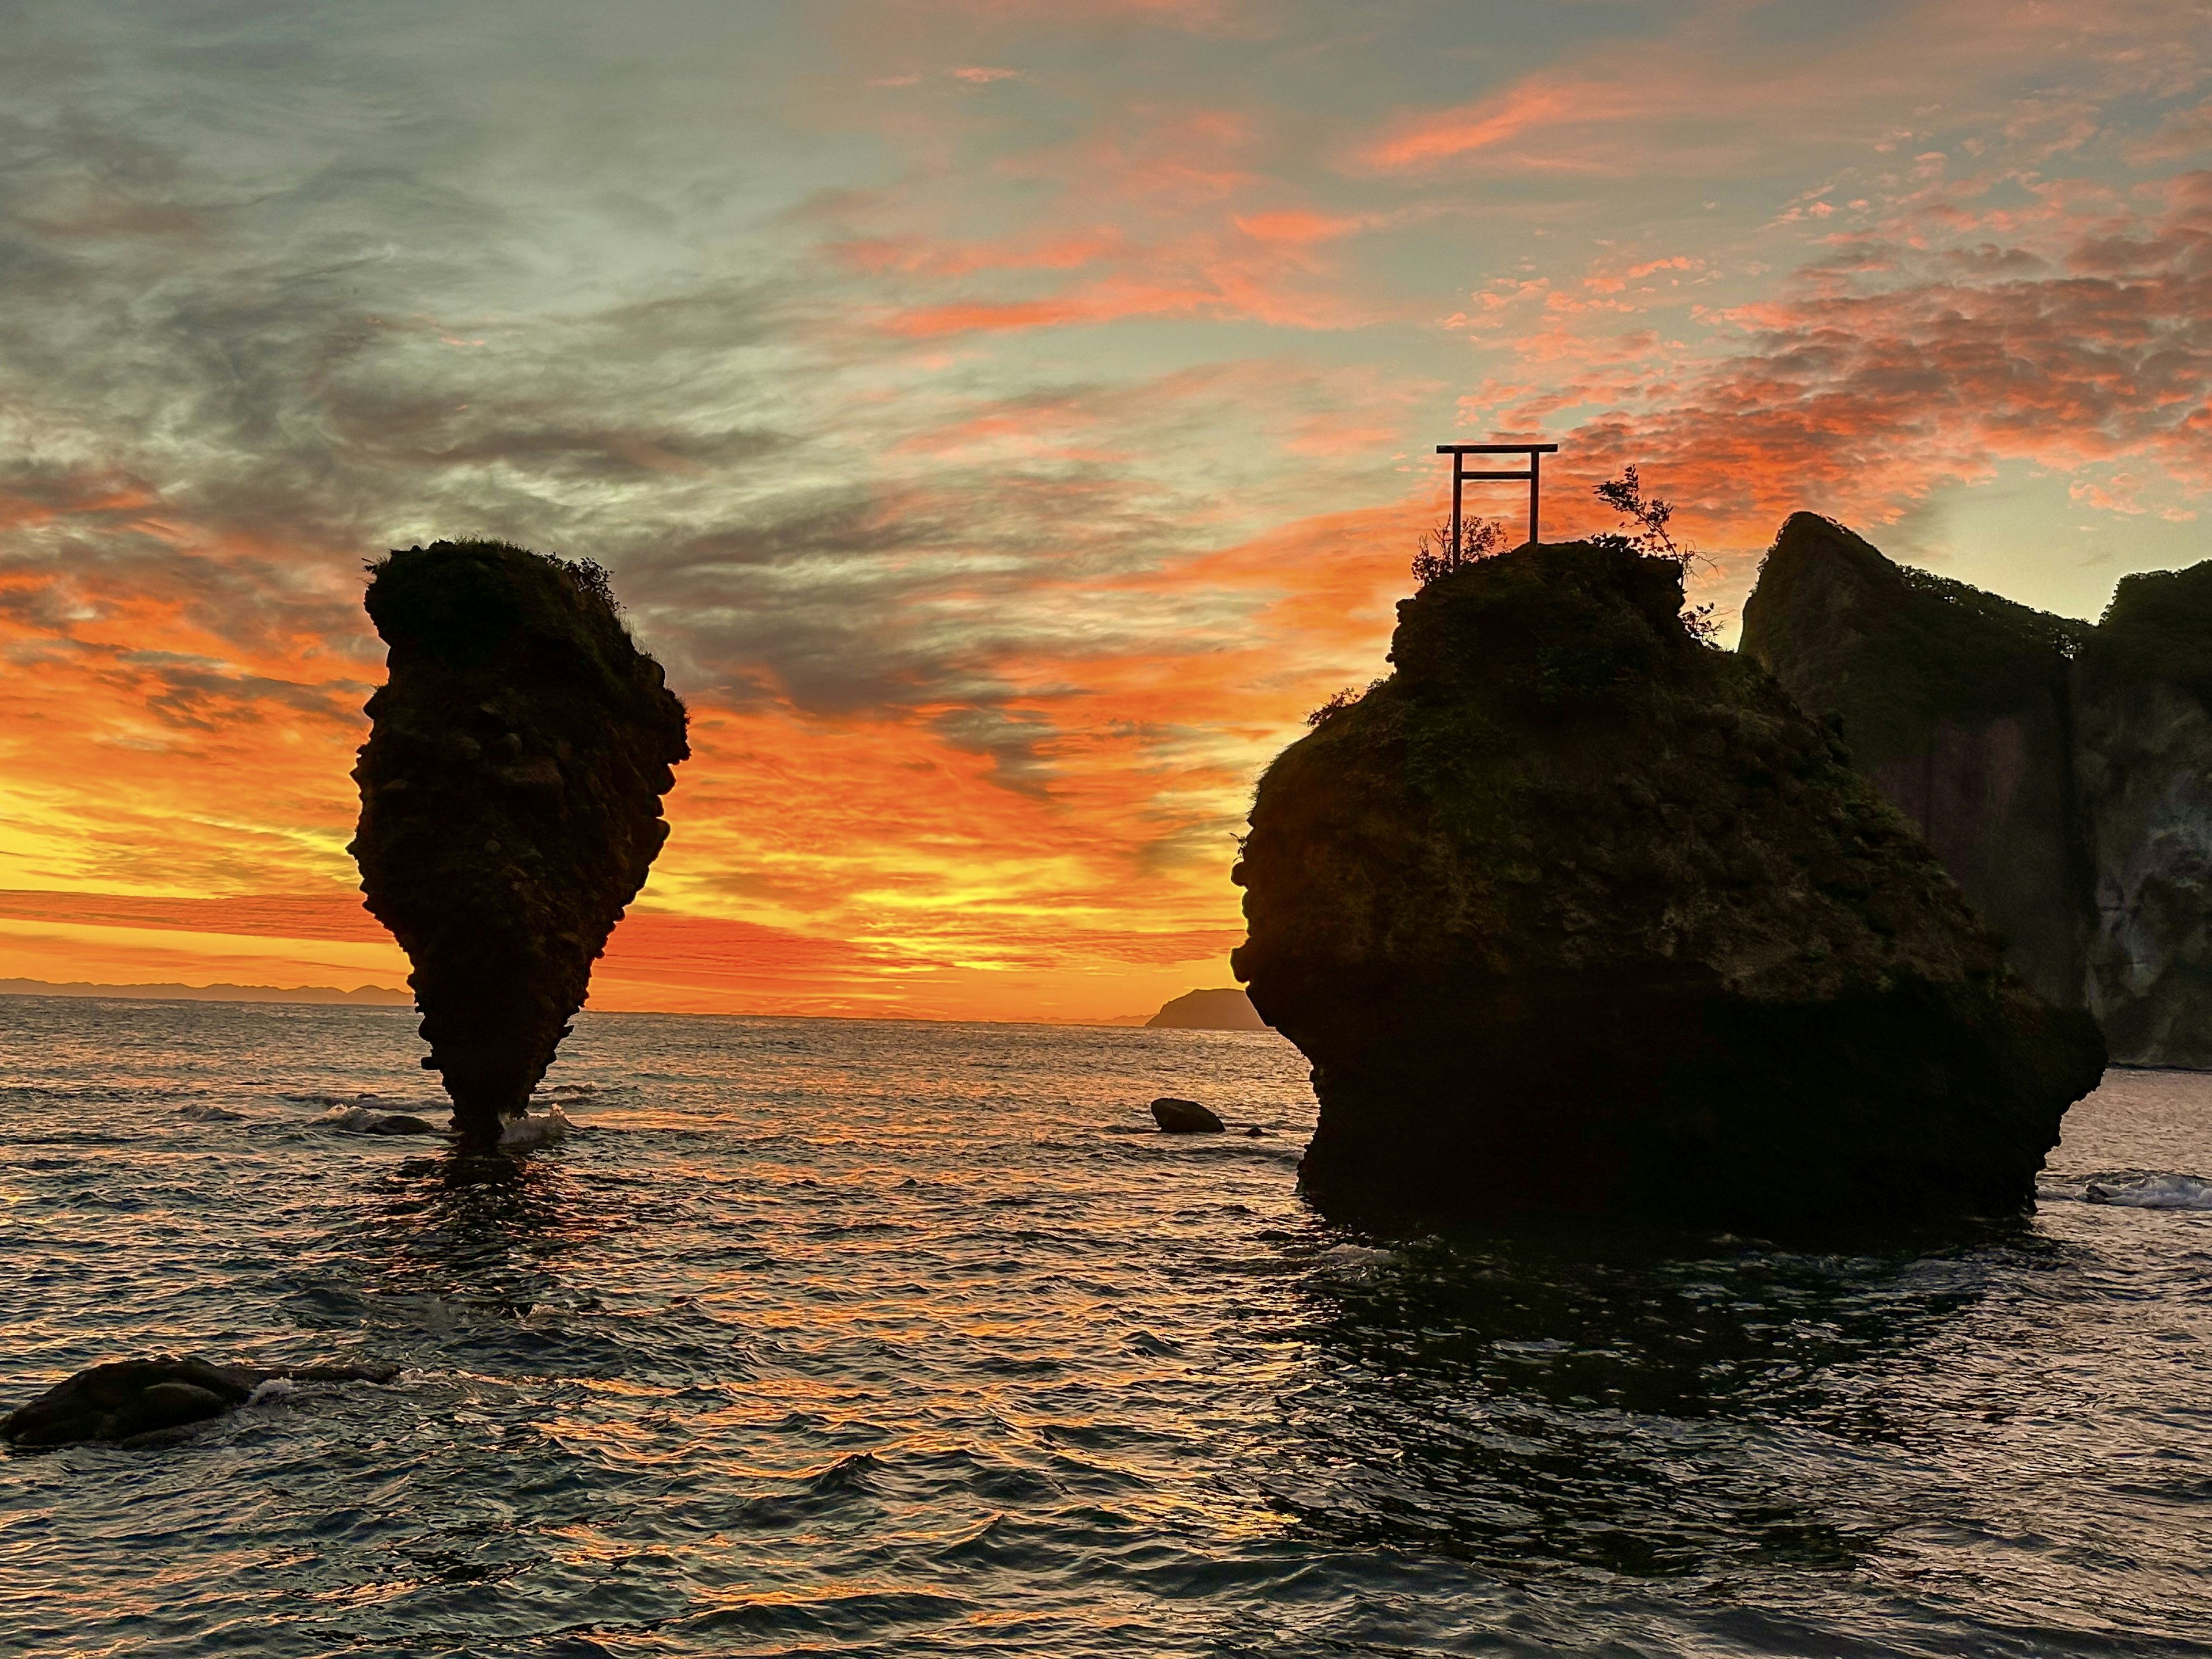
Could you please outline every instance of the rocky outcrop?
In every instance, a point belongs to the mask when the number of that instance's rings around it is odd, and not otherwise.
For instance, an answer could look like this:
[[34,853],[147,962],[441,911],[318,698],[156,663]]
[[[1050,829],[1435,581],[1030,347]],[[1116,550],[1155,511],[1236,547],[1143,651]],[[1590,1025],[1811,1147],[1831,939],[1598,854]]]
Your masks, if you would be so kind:
[[1160,1129],[1168,1133],[1223,1133],[1226,1127],[1219,1117],[1200,1103],[1179,1097],[1158,1097],[1151,1103],[1151,1111]]
[[1771,670],[1808,712],[1836,718],[1853,759],[1919,830],[1976,908],[2005,940],[2008,963],[2039,994],[2061,1006],[2084,1006],[2083,968],[2096,917],[2088,899],[2090,860],[2075,793],[2069,660],[2087,628],[1893,562],[1854,533],[1828,520],[1802,512],[1787,520],[1745,605],[1741,650]]
[[2104,617],[2075,662],[2075,770],[2094,860],[2093,897],[2097,923],[2087,963],[2087,997],[2118,1057],[2139,1064],[2212,1068],[2212,562],[2180,572],[2124,577]]
[[1193,990],[1167,1002],[1146,1024],[1148,1028],[1166,1029],[1259,1030],[1267,1029],[1242,988]]
[[276,1380],[389,1382],[398,1373],[396,1367],[380,1364],[334,1364],[273,1368],[216,1364],[200,1358],[163,1356],[149,1359],[109,1362],[76,1374],[0,1420],[0,1440],[27,1450],[96,1440],[132,1445],[155,1443],[251,1402],[258,1388]]
[[2004,938],[2009,963],[2046,999],[2094,1013],[2115,1059],[2132,1064],[2212,1067],[2212,566],[2125,578],[2097,627],[2040,613],[1966,586],[1896,564],[1839,525],[1802,513],[1786,523],[1744,611],[1743,650],[1771,668],[1808,711],[1834,719],[1855,760],[1925,835],[1969,898]]
[[368,908],[406,949],[430,1067],[441,1073],[465,1142],[496,1146],[503,1118],[520,1116],[587,992],[590,970],[668,834],[659,804],[687,750],[685,712],[657,665],[629,640],[599,569],[491,542],[441,543],[395,552],[374,566],[365,605],[389,648],[389,681],[368,702],[373,730],[355,772],[363,800],[356,853]]
[[2064,1110],[2099,1080],[2103,1048],[2086,1014],[2051,1008],[2021,982],[1928,846],[1757,662],[1700,645],[1682,626],[1680,568],[1611,544],[1526,547],[1443,577],[1401,605],[1391,678],[1327,717],[1273,763],[1259,787],[1241,866],[1249,938],[1232,960],[1261,1015],[1311,1057],[1321,1116],[1301,1176],[1322,1203],[1402,1202],[1477,1214],[1621,1209],[1775,1230],[1893,1217],[2014,1214],[2026,1206]]

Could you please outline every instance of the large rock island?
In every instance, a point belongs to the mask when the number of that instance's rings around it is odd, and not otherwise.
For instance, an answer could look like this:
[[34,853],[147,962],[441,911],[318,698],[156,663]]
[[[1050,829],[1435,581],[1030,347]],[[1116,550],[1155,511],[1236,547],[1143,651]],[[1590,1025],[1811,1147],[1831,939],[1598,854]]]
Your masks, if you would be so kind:
[[1310,1056],[1322,1114],[1301,1176],[1322,1203],[1401,1202],[1474,1214],[1619,1209],[1773,1229],[1886,1218],[2017,1213],[2068,1106],[2097,1084],[2105,1054],[2087,1016],[2051,1007],[2021,982],[1928,846],[1761,666],[1695,641],[1682,625],[1680,568],[1614,544],[1528,546],[1440,578],[1401,605],[1392,677],[1284,751],[1261,781],[1239,870],[1250,937],[1233,960],[1261,1015]]
[[407,950],[429,1066],[441,1072],[465,1143],[495,1145],[506,1117],[520,1116],[586,994],[591,969],[668,834],[659,804],[687,750],[685,712],[656,663],[630,641],[600,569],[497,543],[468,540],[396,551],[374,567],[365,605],[389,648],[389,680],[368,702],[374,729],[355,772],[363,801],[355,852],[368,908]]
[[1743,650],[1771,668],[1808,711],[1836,720],[1854,759],[1927,837],[1970,899],[2004,939],[2010,964],[2047,1000],[2094,1013],[2117,1059],[2136,1064],[2212,1066],[2212,566],[2125,577],[2099,626],[2048,615],[1960,583],[1895,563],[1846,528],[1807,513],[1786,522],[1744,611]]

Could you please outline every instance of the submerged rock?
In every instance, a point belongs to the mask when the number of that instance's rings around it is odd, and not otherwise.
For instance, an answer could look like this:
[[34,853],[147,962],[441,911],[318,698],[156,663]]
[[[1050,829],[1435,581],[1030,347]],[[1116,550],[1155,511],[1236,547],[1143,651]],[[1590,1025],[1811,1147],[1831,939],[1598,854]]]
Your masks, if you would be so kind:
[[390,679],[368,702],[374,728],[356,769],[363,803],[355,851],[368,907],[407,950],[428,1058],[455,1103],[455,1127],[471,1145],[495,1145],[504,1117],[521,1115],[587,992],[590,970],[668,833],[659,799],[673,785],[672,766],[688,757],[685,714],[657,664],[628,637],[599,569],[490,542],[443,543],[395,552],[374,567],[365,605],[389,649]]
[[362,1106],[335,1106],[326,1111],[321,1121],[345,1133],[379,1135],[406,1135],[440,1133],[438,1127],[418,1116],[404,1114],[380,1115]]
[[1259,787],[1241,866],[1249,937],[1232,961],[1262,1017],[1312,1058],[1321,1118],[1300,1173],[1320,1202],[1404,1204],[1478,1214],[1619,1209],[1775,1230],[1876,1218],[2019,1212],[2068,1105],[2095,1086],[2105,1055],[2087,1016],[2051,1007],[2005,969],[2000,949],[1924,842],[1758,663],[1698,644],[1682,627],[1680,569],[1614,544],[1528,546],[1437,580],[1400,606],[1393,678],[1331,714],[1275,761]]
[[276,1380],[391,1382],[398,1368],[381,1364],[334,1364],[275,1368],[220,1365],[199,1358],[164,1356],[149,1359],[109,1362],[74,1375],[0,1420],[0,1439],[25,1449],[42,1449],[90,1440],[128,1444],[148,1444],[250,1403],[261,1386]]
[[1223,1133],[1226,1127],[1218,1116],[1198,1103],[1175,1097],[1159,1097],[1151,1103],[1151,1111],[1161,1130],[1171,1133]]
[[2115,1059],[2133,1064],[2212,1067],[2212,567],[2124,578],[2103,620],[2093,628],[1895,563],[1839,525],[1802,513],[1787,522],[1746,605],[1743,649],[1771,668],[1808,711],[1837,719],[1853,758],[1925,835],[1969,898],[2005,939],[2008,962],[2046,999],[2095,1014]]

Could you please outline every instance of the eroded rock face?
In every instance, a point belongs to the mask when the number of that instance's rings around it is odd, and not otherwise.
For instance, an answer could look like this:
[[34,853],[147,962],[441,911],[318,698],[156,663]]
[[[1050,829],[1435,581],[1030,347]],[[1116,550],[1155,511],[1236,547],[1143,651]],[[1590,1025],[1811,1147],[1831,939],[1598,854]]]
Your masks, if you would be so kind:
[[1233,960],[1261,1015],[1313,1059],[1321,1122],[1301,1168],[1307,1190],[1322,1203],[1402,1203],[1476,1214],[1625,1209],[1771,1230],[1901,1217],[2017,1213],[2068,1105],[2096,1085],[2105,1056],[2090,1019],[2047,1005],[2021,984],[1928,846],[1759,664],[1699,645],[1681,627],[1680,571],[1620,547],[1579,544],[1520,549],[1433,583],[1401,606],[1392,678],[1285,751],[1261,782],[1240,868],[1250,937]]
[[2044,999],[2063,1006],[2085,1006],[2084,971],[2096,922],[2084,815],[2076,799],[2069,658],[2090,630],[2084,625],[1893,562],[1864,540],[1833,521],[1801,512],[1785,523],[1745,607],[1741,650],[1771,670],[1808,713],[1837,718],[1853,759],[1920,830],[1978,912],[2005,940],[2009,965]]
[[629,639],[599,570],[492,542],[441,543],[395,552],[374,567],[365,605],[389,648],[389,682],[367,704],[374,727],[355,772],[363,802],[355,851],[368,907],[408,951],[429,1067],[441,1072],[464,1140],[483,1147],[498,1143],[503,1117],[520,1116],[587,991],[590,970],[668,834],[659,804],[687,750],[685,713],[655,662]]
[[2117,1057],[2138,1064],[2212,1068],[2212,562],[2177,573],[2154,573],[2123,578],[2109,609],[2076,659],[2076,773],[2094,855],[2095,932],[2088,951],[2087,993]]

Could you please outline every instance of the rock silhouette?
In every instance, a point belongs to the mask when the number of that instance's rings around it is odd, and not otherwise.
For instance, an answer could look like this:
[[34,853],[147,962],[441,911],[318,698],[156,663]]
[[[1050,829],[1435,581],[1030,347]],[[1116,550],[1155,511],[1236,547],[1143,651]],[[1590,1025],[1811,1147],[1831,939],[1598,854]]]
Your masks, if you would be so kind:
[[1222,1120],[1208,1109],[1198,1103],[1177,1097],[1158,1097],[1151,1103],[1151,1111],[1161,1131],[1170,1133],[1221,1133],[1226,1128]]
[[275,1380],[390,1382],[398,1369],[384,1364],[336,1364],[272,1368],[222,1365],[198,1358],[164,1356],[155,1358],[108,1362],[75,1375],[0,1419],[0,1439],[25,1449],[40,1449],[88,1441],[148,1444],[247,1404],[260,1384]]
[[428,1067],[441,1073],[465,1144],[495,1146],[504,1117],[520,1116],[587,993],[590,969],[667,836],[659,799],[673,785],[672,766],[688,757],[685,713],[657,664],[628,637],[600,569],[493,542],[468,541],[397,550],[374,566],[365,606],[389,649],[389,680],[367,704],[374,726],[356,770],[363,806],[354,846],[368,906],[408,952]]
[[2058,1006],[2082,1006],[2085,954],[2094,925],[2087,850],[2074,786],[2069,659],[2088,628],[1893,562],[1845,527],[1802,512],[1787,520],[1745,606],[1741,649],[1772,671],[1803,708],[1819,717],[1837,714],[1852,759],[1919,829],[1981,915],[2006,939],[2009,963],[2036,992]]
[[2084,641],[2074,663],[2075,776],[2094,867],[2091,903],[2097,920],[2086,963],[2086,997],[2117,1057],[2136,1064],[2212,1068],[2212,562],[2177,572],[2124,576],[2099,625]]
[[1779,1231],[1890,1218],[2017,1213],[2068,1105],[2096,1085],[2104,1050],[2087,1015],[2051,1007],[2019,981],[1929,847],[1758,663],[1698,644],[1683,628],[1679,567],[1603,543],[1528,546],[1445,575],[1401,605],[1392,678],[1325,718],[1275,761],[1260,784],[1240,866],[1250,938],[1232,960],[1261,1014],[1311,1058],[1321,1119],[1300,1170],[1309,1194],[1324,1205],[1401,1204],[1480,1215],[1620,1210]]
[[1241,988],[1194,990],[1169,1000],[1146,1024],[1148,1028],[1164,1029],[1260,1030],[1266,1028]]
[[1836,719],[1852,757],[1926,836],[1970,899],[2004,938],[2010,964],[2047,1000],[2094,1013],[2117,1060],[2139,1064],[2212,1066],[2212,564],[2124,578],[2097,627],[2043,614],[1965,585],[1895,564],[1842,526],[1802,513],[1786,523],[1746,607],[1743,649],[1771,667],[1808,711]]

